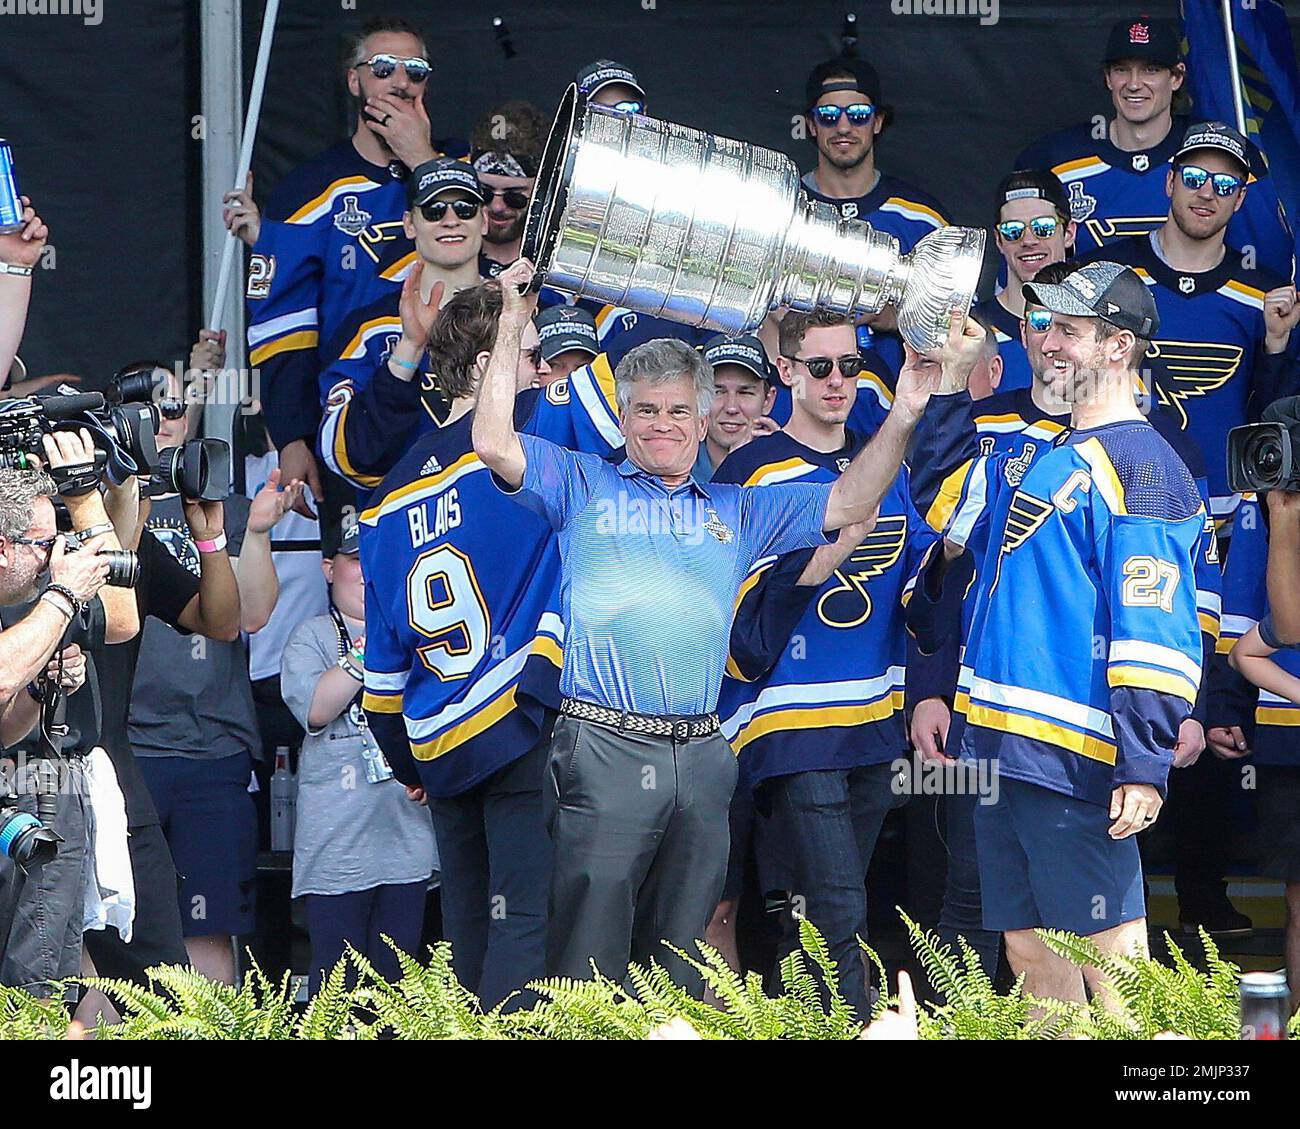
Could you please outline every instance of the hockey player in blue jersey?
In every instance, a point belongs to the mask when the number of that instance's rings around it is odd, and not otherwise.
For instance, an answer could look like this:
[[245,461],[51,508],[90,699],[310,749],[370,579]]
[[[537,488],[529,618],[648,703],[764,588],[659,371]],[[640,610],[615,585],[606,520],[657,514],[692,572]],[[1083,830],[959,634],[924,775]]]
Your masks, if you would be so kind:
[[[805,915],[821,931],[840,972],[840,990],[861,1018],[869,1015],[867,983],[856,938],[869,936],[865,877],[885,815],[900,803],[895,763],[907,750],[903,711],[903,681],[906,656],[903,602],[920,559],[938,540],[913,508],[904,466],[869,523],[842,528],[834,544],[757,561],[742,584],[719,705],[723,733],[740,759],[739,790],[759,790],[761,806],[772,810],[790,854],[792,887]],[[814,373],[804,396],[794,398],[791,420],[781,431],[754,439],[727,456],[713,480],[757,487],[790,482],[833,482],[870,437],[846,427],[857,385],[834,365],[823,377]],[[792,357],[777,361],[782,382],[794,384],[801,357],[855,355],[856,335],[851,321],[827,311],[788,315],[781,329],[790,337]],[[950,386],[963,384],[975,357],[954,358],[967,367],[946,373]],[[780,956],[798,943],[790,934]],[[915,363],[939,366],[939,361],[917,358]]]
[[[955,521],[966,527],[969,513],[981,506],[977,464],[962,462],[969,456],[1002,457],[1023,472],[1059,442],[1069,427],[1070,405],[1057,394],[1041,347],[1051,324],[1051,311],[1028,301],[1022,335],[1034,380],[1030,388],[994,396],[978,404],[962,403],[962,396],[936,397],[917,435],[917,461],[936,477],[956,466],[939,491],[924,499],[928,523],[942,530]],[[1180,725],[1173,753],[1173,766],[1196,771],[1178,774],[1171,783],[1176,852],[1175,882],[1180,894],[1180,912],[1212,929],[1223,929],[1240,917],[1223,892],[1223,861],[1216,847],[1225,833],[1226,811],[1221,797],[1216,811],[1197,800],[1213,786],[1213,765],[1199,762],[1206,745],[1207,695],[1204,686],[1193,714]],[[962,635],[931,653],[917,653],[908,666],[908,697],[913,703],[912,742],[928,758],[950,755],[960,746],[964,717],[950,712],[957,692],[960,646],[965,643],[976,601],[968,598],[961,607]],[[1203,664],[1212,658],[1219,638],[1221,578],[1214,527],[1208,518],[1209,500],[1201,452],[1170,413],[1143,401],[1148,420],[1185,463],[1208,510],[1195,569]],[[938,931],[946,937],[958,931],[950,920],[962,921],[961,907],[978,906],[978,881],[972,852],[961,852],[960,844],[971,841],[973,811],[950,799],[947,805],[948,885]],[[1046,285],[1060,284],[1075,268],[1068,262],[1044,266],[1035,282]],[[985,542],[976,528],[965,539],[976,560],[983,560]],[[914,605],[918,610],[925,605],[924,591]]]
[[[1137,274],[1117,264],[1095,263],[1079,268],[1058,285],[1030,284],[1026,297],[1053,312],[1042,346],[1055,389],[1072,406],[1072,432],[1029,467],[1004,458],[988,460],[981,520],[991,523],[956,705],[966,716],[961,756],[997,762],[999,786],[996,802],[976,808],[975,826],[985,927],[1003,931],[1009,961],[1033,995],[1077,1001],[1106,988],[1095,969],[1080,970],[1049,952],[1032,930],[1057,927],[1091,937],[1106,952],[1146,952],[1142,866],[1133,835],[1153,823],[1160,810],[1179,727],[1192,711],[1201,680],[1202,654],[1193,574],[1205,527],[1205,509],[1187,467],[1140,414],[1132,384],[1148,340],[1160,328],[1153,300]],[[940,562],[958,553],[965,530],[953,523]]]
[[1006,176],[997,187],[994,239],[1006,267],[1008,282],[991,297],[975,305],[974,312],[984,326],[993,328],[1002,365],[999,391],[1008,392],[1031,386],[1032,378],[1020,332],[1025,305],[1022,287],[1046,266],[1063,261],[1073,253],[1076,226],[1063,185],[1053,172],[1023,169]]
[[[403,277],[418,267],[418,295],[426,307],[436,286],[445,304],[459,291],[481,283],[480,256],[487,219],[483,208],[484,192],[475,170],[469,164],[448,158],[437,158],[414,169],[406,184],[408,208],[403,217],[403,233],[414,242],[416,261],[403,272]],[[319,398],[325,403],[363,392],[373,374],[396,355],[398,366],[418,365],[423,348],[412,358],[408,347],[395,354],[402,342],[401,289],[392,286],[381,297],[348,313],[331,341],[320,352],[325,365],[319,377]],[[319,449],[326,465],[333,473],[351,481],[358,477],[337,434],[338,413],[327,412],[322,416]]]
[[347,314],[399,285],[396,276],[412,252],[402,229],[407,171],[437,156],[423,99],[431,69],[424,39],[404,19],[380,18],[367,23],[353,45],[346,67],[346,84],[358,118],[353,134],[286,175],[269,199],[250,261],[247,285],[249,361],[260,373],[260,395],[269,430],[286,476],[307,481],[319,502],[324,492],[313,449],[321,410],[316,378],[331,358],[320,358],[319,347],[329,342]]
[[[428,347],[446,408],[441,426],[415,436],[362,512],[362,561],[367,591],[366,711],[397,778],[428,798],[440,847],[444,924],[461,980],[489,1006],[542,973],[550,851],[542,814],[543,762],[555,710],[562,630],[558,612],[559,557],[550,524],[515,505],[491,484],[488,469],[473,454],[469,427],[480,380],[495,340],[501,307],[501,285],[486,283],[458,294],[439,312]],[[519,391],[515,425],[525,432],[573,444],[566,381],[538,389],[537,336],[530,323],[511,363]],[[611,449],[596,437],[594,449],[605,455]]]
[[1247,269],[1243,255],[1226,241],[1232,216],[1242,210],[1250,159],[1249,144],[1241,134],[1220,122],[1191,125],[1182,140],[1165,180],[1169,202],[1167,219],[1148,235],[1121,240],[1084,259],[1102,257],[1132,267],[1152,291],[1162,326],[1143,363],[1143,379],[1154,402],[1171,412],[1200,447],[1207,467],[1213,517],[1226,525],[1237,501],[1227,487],[1225,455],[1227,431],[1254,418],[1273,400],[1300,390],[1300,367],[1291,332],[1300,321],[1295,286],[1264,268]]
[[[824,61],[814,68],[806,81],[804,102],[809,138],[817,148],[817,166],[801,179],[807,197],[834,205],[843,217],[865,221],[898,239],[901,252],[909,253],[922,238],[948,223],[943,208],[933,196],[877,168],[876,142],[893,118],[893,107],[883,102],[880,78],[874,67],[864,59],[842,57]],[[897,320],[891,309],[869,318],[859,335],[862,345],[878,350],[893,373],[897,371],[903,360],[902,340],[893,332]]]
[[[1185,66],[1180,57],[1178,30],[1174,21],[1135,16],[1111,25],[1101,73],[1116,113],[1103,125],[1095,119],[1051,134],[1029,146],[1016,157],[1013,168],[1051,169],[1065,184],[1078,228],[1077,254],[1083,254],[1128,236],[1145,235],[1162,223],[1167,213],[1164,188],[1169,164],[1187,126],[1184,94]],[[1254,247],[1258,264],[1290,280],[1294,275],[1295,240],[1271,177],[1261,168],[1253,179],[1243,209],[1232,222],[1228,243],[1237,248]]]

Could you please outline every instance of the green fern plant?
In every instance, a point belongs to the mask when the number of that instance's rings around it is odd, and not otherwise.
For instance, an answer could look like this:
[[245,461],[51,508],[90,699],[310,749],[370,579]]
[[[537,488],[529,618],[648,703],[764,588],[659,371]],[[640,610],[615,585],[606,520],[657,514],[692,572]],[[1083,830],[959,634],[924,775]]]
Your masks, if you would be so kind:
[[38,998],[19,988],[0,986],[0,1041],[62,1039],[71,1021],[68,1011],[62,1000],[62,993],[58,990],[48,999]]
[[1122,956],[1102,953],[1091,940],[1057,931],[1041,930],[1037,933],[1052,951],[1079,966],[1093,965],[1109,983],[1109,999],[1094,998],[1086,1010],[1080,1009],[1073,1025],[1073,1033],[1094,1038],[1117,1039],[1147,1039],[1168,1030],[1197,1039],[1237,1039],[1239,1035],[1238,967],[1223,959],[1211,937],[1202,929],[1199,938],[1205,953],[1206,973],[1196,969],[1167,932],[1163,937],[1172,963],[1168,966],[1148,957]]
[[[432,946],[423,963],[393,946],[401,976],[390,984],[362,954],[350,950],[329,974],[306,1010],[295,1007],[288,975],[272,983],[255,963],[239,990],[210,981],[190,968],[167,966],[151,970],[149,987],[99,978],[79,982],[102,990],[117,1003],[125,1022],[95,1028],[98,1038],[191,1039],[639,1039],[670,1019],[682,1017],[706,1040],[853,1039],[860,1027],[838,986],[838,971],[821,934],[806,920],[799,922],[800,946],[779,963],[780,993],[768,996],[758,973],[739,974],[709,945],[696,941],[696,955],[674,949],[713,991],[717,1007],[694,997],[658,962],[628,968],[622,983],[598,974],[592,980],[548,979],[529,985],[539,998],[532,1008],[507,1011],[511,1000],[487,1012],[456,978],[449,944]],[[1091,940],[1063,933],[1039,932],[1049,949],[1078,966],[1096,966],[1110,983],[1108,1007],[1096,999],[1088,1006],[1033,999],[1018,981],[1008,993],[998,993],[964,938],[954,950],[902,913],[911,946],[942,1002],[919,1006],[918,1027],[922,1039],[1033,1039],[1075,1036],[1111,1039],[1147,1039],[1164,1030],[1199,1038],[1233,1039],[1238,1036],[1238,968],[1223,958],[1209,936],[1201,932],[1205,971],[1198,969],[1166,934],[1169,962],[1102,954]],[[68,1029],[68,1012],[59,1000],[37,1000],[18,989],[0,988],[0,1038],[57,1039]],[[869,945],[860,945],[878,971],[881,989],[876,1014],[891,1004],[882,961]],[[1300,1017],[1293,1017],[1289,1033],[1300,1037]]]
[[425,966],[398,948],[388,937],[383,937],[397,958],[400,977],[394,984],[387,981],[365,957],[350,948],[347,958],[359,972],[359,983],[351,994],[352,1007],[374,1017],[370,1020],[356,1019],[356,1038],[371,1039],[386,1035],[400,1039],[486,1039],[507,1037],[509,1027],[501,1013],[501,1006],[485,1014],[475,996],[461,985],[454,974],[450,944],[444,941],[428,949],[429,960]]

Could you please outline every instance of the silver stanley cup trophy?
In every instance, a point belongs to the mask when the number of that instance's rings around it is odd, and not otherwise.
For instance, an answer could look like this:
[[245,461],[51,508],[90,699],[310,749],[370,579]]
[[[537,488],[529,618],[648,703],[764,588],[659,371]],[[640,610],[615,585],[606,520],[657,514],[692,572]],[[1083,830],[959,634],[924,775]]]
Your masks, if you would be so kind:
[[682,323],[728,333],[753,330],[773,307],[824,308],[855,317],[895,307],[900,333],[917,349],[933,348],[945,339],[952,306],[968,311],[980,276],[985,236],[981,230],[948,226],[923,238],[910,254],[901,255],[897,239],[861,221],[843,218],[834,206],[805,198],[795,163],[778,152],[644,116],[626,114],[584,101],[572,85],[563,98],[545,149],[527,219],[521,252],[540,268],[536,283]]

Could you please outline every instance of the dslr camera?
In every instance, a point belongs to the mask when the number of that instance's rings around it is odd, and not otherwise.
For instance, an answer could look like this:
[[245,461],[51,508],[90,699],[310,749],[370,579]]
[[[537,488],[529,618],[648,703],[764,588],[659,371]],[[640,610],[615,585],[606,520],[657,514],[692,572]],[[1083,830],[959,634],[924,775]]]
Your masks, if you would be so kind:
[[1260,423],[1237,427],[1229,430],[1227,445],[1227,465],[1229,489],[1235,492],[1262,492],[1273,490],[1300,492],[1300,395],[1278,400],[1265,409]]

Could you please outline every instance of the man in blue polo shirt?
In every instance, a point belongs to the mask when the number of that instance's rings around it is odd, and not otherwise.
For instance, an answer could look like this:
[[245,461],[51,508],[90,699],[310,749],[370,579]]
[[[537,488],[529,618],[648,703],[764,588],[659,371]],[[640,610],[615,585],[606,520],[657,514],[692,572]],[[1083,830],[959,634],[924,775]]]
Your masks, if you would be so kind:
[[713,396],[713,372],[700,353],[676,340],[651,340],[631,351],[616,369],[616,390],[627,457],[619,463],[579,454],[514,430],[515,359],[533,300],[516,292],[532,278],[532,265],[522,260],[500,276],[505,300],[496,346],[481,386],[473,426],[474,451],[520,503],[545,516],[558,531],[561,556],[561,616],[565,627],[560,709],[545,786],[555,863],[551,889],[547,963],[549,974],[585,978],[593,961],[605,975],[621,978],[629,960],[656,957],[682,978],[690,973],[659,941],[689,949],[702,936],[724,882],[729,842],[727,812],[736,777],[735,758],[719,731],[716,707],[737,591],[753,564],[763,557],[827,543],[824,534],[869,517],[898,472],[908,439],[941,377],[932,367],[905,366],[891,411],[874,438],[834,483],[792,483],[758,489],[699,483],[691,476]]

